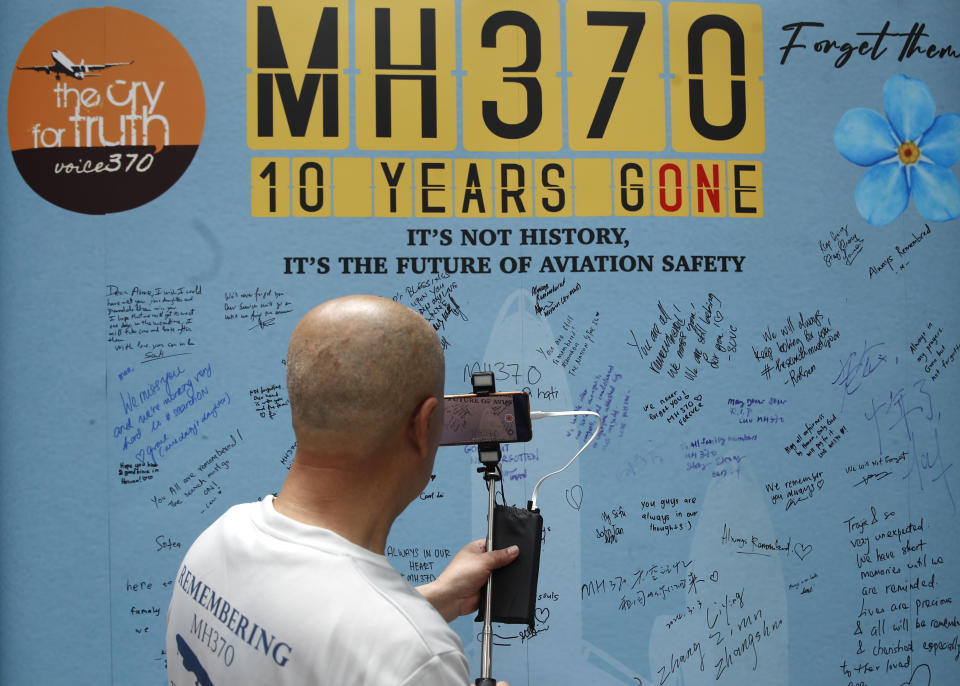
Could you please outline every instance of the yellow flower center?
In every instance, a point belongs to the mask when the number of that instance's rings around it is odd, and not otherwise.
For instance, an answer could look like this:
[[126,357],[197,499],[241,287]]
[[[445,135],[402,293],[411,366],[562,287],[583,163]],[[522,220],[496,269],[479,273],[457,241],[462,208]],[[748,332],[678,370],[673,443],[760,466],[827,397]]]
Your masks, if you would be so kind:
[[899,161],[904,165],[916,163],[920,156],[920,151],[917,145],[912,142],[908,141],[901,144],[898,148]]

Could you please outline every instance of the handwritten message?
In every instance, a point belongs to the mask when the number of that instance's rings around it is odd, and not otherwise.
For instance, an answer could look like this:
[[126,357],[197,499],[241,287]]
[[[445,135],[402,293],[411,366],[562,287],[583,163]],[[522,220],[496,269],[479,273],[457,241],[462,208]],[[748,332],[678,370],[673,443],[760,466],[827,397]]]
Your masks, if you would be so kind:
[[950,478],[954,463],[951,453],[942,451],[940,436],[941,412],[931,392],[927,388],[928,380],[921,379],[904,386],[895,386],[870,399],[870,408],[864,415],[864,419],[872,425],[876,433],[877,443],[877,457],[887,464],[898,455],[906,459],[897,470],[903,479],[925,496],[937,493],[946,499],[953,513],[958,512]]
[[680,426],[684,425],[704,408],[702,394],[693,395],[682,389],[670,393],[656,401],[645,403],[642,408],[651,421],[664,420],[667,424],[675,422]]
[[697,502],[697,496],[672,496],[648,500],[640,498],[641,513],[640,518],[648,523],[649,531],[667,536],[673,533],[690,532],[693,528],[693,523],[698,515]]
[[257,287],[253,289],[228,291],[224,293],[224,320],[230,322],[241,322],[247,325],[248,330],[255,330],[262,329],[275,325],[279,319],[293,312],[293,305],[284,292],[269,288]]
[[838,419],[836,414],[832,413],[828,415],[822,413],[811,422],[805,422],[802,430],[796,434],[794,441],[784,448],[785,452],[801,457],[810,457],[815,456],[822,458],[848,433],[845,425],[838,425]]
[[[118,401],[123,417],[113,425],[112,436],[121,458],[121,462],[157,466],[160,460],[199,436],[201,427],[218,420],[231,401],[229,392],[216,391],[210,386],[215,373],[211,363],[195,367],[175,365],[162,368],[148,380],[129,390],[120,390]],[[130,385],[138,377],[127,377]]]
[[444,547],[427,544],[412,544],[404,542],[397,544],[388,545],[385,550],[385,554],[395,568],[402,573],[410,584],[420,584],[433,582],[456,552]]
[[440,337],[445,350],[450,344],[446,336],[448,324],[452,321],[471,321],[454,296],[460,285],[451,278],[451,272],[443,271],[433,276],[412,283],[394,294],[393,300],[402,303],[415,310],[431,324]]
[[716,294],[709,293],[700,304],[689,303],[683,307],[674,304],[668,307],[658,300],[658,314],[653,324],[640,331],[629,329],[627,345],[635,349],[642,360],[649,360],[648,368],[656,374],[664,372],[671,378],[675,378],[682,372],[685,378],[693,382],[704,368],[719,369],[722,360],[731,360],[737,349],[737,327],[732,324],[725,324],[721,300]]
[[249,390],[249,396],[253,404],[254,410],[262,419],[274,419],[278,416],[278,412],[281,408],[289,406],[289,402],[278,383],[270,385],[263,385]]
[[787,404],[788,400],[772,397],[766,398],[756,398],[752,397],[742,398],[728,398],[727,404],[729,414],[737,419],[738,424],[780,424],[784,422],[783,407]]
[[818,240],[818,246],[825,264],[828,268],[838,264],[850,266],[863,249],[864,239],[854,232],[852,234],[844,224],[838,231],[830,231],[828,240]]
[[813,358],[830,347],[839,339],[840,335],[833,327],[831,320],[818,309],[813,312],[798,312],[797,316],[791,315],[787,316],[785,322],[776,329],[768,325],[762,333],[763,343],[760,348],[753,347],[754,358],[762,365],[761,376],[766,379],[783,379],[782,383],[795,387],[813,374],[816,368]]
[[[578,394],[578,408],[596,412],[602,417],[602,430],[596,441],[602,447],[608,447],[615,438],[622,437],[630,414],[631,390],[621,388],[622,375],[610,364],[604,372],[595,376],[590,386]],[[595,418],[579,415],[572,420],[572,426],[567,432],[567,436],[583,443],[593,432],[596,425]]]
[[692,441],[682,443],[683,457],[685,461],[685,472],[709,472],[712,478],[723,478],[729,476],[739,476],[741,472],[741,463],[745,461],[749,446],[758,440],[758,434],[702,436]]
[[537,351],[542,357],[561,369],[565,369],[570,376],[574,376],[583,364],[589,350],[594,345],[600,322],[600,312],[595,312],[586,328],[571,315],[566,316],[552,344],[545,347],[538,347]]
[[194,504],[200,514],[206,513],[223,494],[222,483],[224,477],[232,468],[231,460],[235,450],[241,445],[244,439],[239,429],[235,429],[223,443],[181,476],[169,482],[165,492],[156,493],[150,497],[150,501],[156,509],[165,508],[177,508],[189,504]]
[[822,491],[825,484],[824,471],[811,471],[800,475],[789,478],[782,482],[778,481],[769,482],[764,485],[765,491],[769,497],[772,505],[782,504],[785,510],[789,510],[797,504],[810,500]]
[[925,668],[927,678],[931,668],[922,662],[942,652],[960,660],[960,625],[954,603],[954,590],[947,581],[946,555],[931,542],[931,523],[923,516],[913,517],[881,505],[852,513],[839,524],[849,541],[850,566],[857,591],[849,596],[856,599],[849,607],[850,648],[839,666],[842,675],[867,684],[888,682],[883,676],[892,673],[902,680],[911,680],[921,666]]
[[884,259],[877,263],[868,266],[868,278],[872,279],[876,276],[888,274],[898,275],[905,271],[911,262],[906,258],[911,255],[914,250],[932,234],[932,228],[926,223],[924,229],[915,233],[911,233],[911,240],[902,246],[898,244],[894,246],[896,257],[892,254],[888,254]]
[[929,375],[930,381],[936,381],[944,370],[954,363],[960,350],[960,343],[949,345],[942,340],[943,328],[928,322],[921,333],[911,342],[909,348],[918,363],[922,364],[925,373]]
[[196,344],[193,338],[193,331],[198,315],[198,307],[202,292],[201,286],[165,287],[120,286],[111,284],[107,286],[106,302],[107,318],[107,342],[116,353],[131,352],[140,355],[142,363],[191,353]]
[[557,282],[551,282],[531,287],[531,294],[535,299],[535,313],[547,317],[554,313],[572,297],[581,291],[582,287],[579,281],[569,287],[565,278]]

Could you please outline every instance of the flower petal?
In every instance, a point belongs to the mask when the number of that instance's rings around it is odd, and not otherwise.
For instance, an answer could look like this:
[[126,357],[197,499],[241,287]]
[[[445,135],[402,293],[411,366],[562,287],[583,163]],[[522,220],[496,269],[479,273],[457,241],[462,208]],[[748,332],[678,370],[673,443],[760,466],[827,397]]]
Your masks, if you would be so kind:
[[862,166],[869,166],[895,155],[897,151],[897,143],[893,137],[890,127],[885,118],[875,111],[864,108],[856,108],[848,111],[843,115],[834,130],[834,142],[838,150],[847,160]]
[[935,103],[932,94],[926,84],[922,81],[902,75],[894,75],[887,80],[883,89],[884,106],[886,115],[900,142],[914,141],[926,131],[934,121]]
[[921,143],[921,154],[942,167],[950,167],[960,159],[960,114],[952,113],[938,116],[932,125],[923,136]]
[[935,164],[921,163],[912,166],[912,192],[916,203],[917,209],[923,217],[932,221],[945,221],[954,219],[960,216],[960,184],[950,170]]
[[889,223],[895,219],[906,209],[909,199],[909,191],[904,167],[896,163],[874,165],[866,172],[855,190],[855,201],[858,209],[866,221],[875,226],[881,226]]

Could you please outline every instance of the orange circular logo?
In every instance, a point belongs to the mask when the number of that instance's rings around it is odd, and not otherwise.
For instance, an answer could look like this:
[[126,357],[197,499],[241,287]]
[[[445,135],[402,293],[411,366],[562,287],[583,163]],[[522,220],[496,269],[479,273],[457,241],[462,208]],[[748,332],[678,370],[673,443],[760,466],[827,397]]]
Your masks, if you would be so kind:
[[132,209],[153,200],[171,187],[189,166],[202,138],[205,110],[202,82],[190,57],[178,41],[160,25],[137,13],[111,7],[80,9],[57,16],[38,29],[23,48],[12,75],[8,99],[8,135],[17,169],[33,190],[48,201],[65,209],[90,214],[104,214]]

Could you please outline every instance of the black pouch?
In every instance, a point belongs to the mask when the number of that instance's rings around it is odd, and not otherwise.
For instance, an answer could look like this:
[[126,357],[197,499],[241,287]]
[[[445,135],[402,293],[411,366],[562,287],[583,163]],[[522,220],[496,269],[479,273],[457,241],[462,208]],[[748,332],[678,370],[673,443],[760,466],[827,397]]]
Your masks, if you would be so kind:
[[[508,565],[492,572],[493,591],[491,615],[492,621],[511,624],[526,624],[532,627],[534,623],[543,523],[541,513],[509,506],[496,505],[494,509],[493,546],[497,550],[517,544],[520,551],[518,558]],[[483,602],[485,588],[481,593],[481,604],[476,621],[485,621]]]

